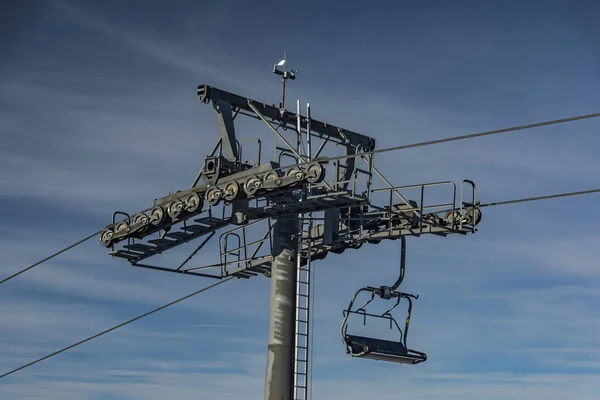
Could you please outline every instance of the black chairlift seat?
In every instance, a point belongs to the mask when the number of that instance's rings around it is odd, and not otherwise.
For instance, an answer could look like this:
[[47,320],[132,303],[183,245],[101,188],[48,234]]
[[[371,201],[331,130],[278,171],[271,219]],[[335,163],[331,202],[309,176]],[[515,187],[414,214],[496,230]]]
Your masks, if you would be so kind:
[[[371,359],[412,365],[424,362],[427,358],[425,353],[409,349],[406,344],[412,309],[412,299],[418,299],[419,296],[395,291],[404,279],[405,265],[406,239],[401,235],[400,276],[392,286],[370,287],[364,287],[356,291],[348,307],[344,312],[344,318],[340,330],[341,337],[346,347],[347,353],[354,357]],[[367,317],[373,317],[388,320],[391,329],[395,326],[399,332],[400,336],[398,341],[394,341],[347,334],[349,314],[362,315],[365,326]],[[387,300],[396,299],[395,304],[381,315],[368,313],[364,308],[374,300],[375,296]],[[408,303],[408,311],[403,332],[390,312],[399,305],[401,299],[406,299]],[[371,293],[370,299],[357,309],[353,310],[354,303],[361,291]]]
[[417,364],[426,361],[427,357],[425,353],[420,352],[408,349],[400,342],[378,339],[346,334],[345,339],[350,354],[355,357],[365,358],[383,361],[394,362],[404,364]]

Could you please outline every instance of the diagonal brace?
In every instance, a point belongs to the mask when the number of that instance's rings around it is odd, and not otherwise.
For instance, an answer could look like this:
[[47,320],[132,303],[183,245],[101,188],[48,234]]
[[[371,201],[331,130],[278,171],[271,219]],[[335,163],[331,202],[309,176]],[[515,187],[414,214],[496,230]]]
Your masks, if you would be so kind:
[[257,108],[253,105],[251,100],[248,100],[248,105],[259,118],[272,130],[275,135],[279,137],[297,158],[300,161],[306,162],[305,158],[297,152],[295,148],[274,128],[269,121],[267,121],[265,117],[259,112]]

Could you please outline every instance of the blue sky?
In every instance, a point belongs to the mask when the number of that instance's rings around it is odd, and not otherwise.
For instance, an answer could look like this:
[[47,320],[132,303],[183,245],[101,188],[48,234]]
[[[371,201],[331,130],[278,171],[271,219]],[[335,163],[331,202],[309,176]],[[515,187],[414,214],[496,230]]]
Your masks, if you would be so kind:
[[[106,224],[114,210],[138,211],[166,193],[189,185],[218,134],[212,109],[196,102],[196,85],[208,84],[267,102],[278,102],[280,86],[269,70],[287,48],[290,65],[300,71],[287,97],[311,102],[314,117],[376,137],[378,148],[598,111],[600,32],[594,19],[599,5],[586,1],[469,2],[321,2],[212,2],[22,1],[5,15],[5,39],[0,45],[0,207],[0,270],[6,276]],[[408,238],[408,269],[404,289],[418,294],[409,337],[411,346],[429,354],[427,363],[411,367],[348,358],[338,335],[341,312],[358,286],[385,284],[394,280],[398,263],[398,242],[371,245],[317,262],[313,398],[363,399],[373,394],[421,399],[596,399],[600,389],[600,308],[596,197],[590,196],[485,209],[479,232],[469,237]],[[269,279],[257,278],[247,281],[235,281],[1,380],[0,395],[3,399],[209,399],[262,398],[266,356]],[[95,240],[0,286],[0,370],[9,370],[211,283],[201,279],[131,268],[124,261],[110,259]],[[473,179],[483,202],[597,187],[598,120],[589,120],[529,131],[378,155],[377,165],[397,186],[431,181]],[[210,263],[218,250],[215,242],[195,263]]]

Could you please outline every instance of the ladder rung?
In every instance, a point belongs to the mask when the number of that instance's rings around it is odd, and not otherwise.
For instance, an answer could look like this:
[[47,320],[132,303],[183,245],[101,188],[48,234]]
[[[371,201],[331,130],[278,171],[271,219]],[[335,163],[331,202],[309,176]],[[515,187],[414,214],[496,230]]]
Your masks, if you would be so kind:
[[[308,343],[304,346],[299,344],[295,345],[295,355],[294,359],[295,363],[295,377],[304,376],[305,378],[301,384],[297,378],[294,386],[295,390],[294,395],[294,399],[299,400],[305,400],[307,392],[307,386],[308,372],[301,372],[297,370],[302,368],[301,366],[303,362],[308,368]],[[305,290],[308,291],[310,286],[310,269],[305,266],[298,266],[297,295],[297,299],[306,298],[308,303],[310,297],[310,293],[301,293],[302,285],[305,285]],[[308,315],[310,311],[309,307],[304,307],[297,303],[296,309],[299,314],[299,310],[306,311],[306,320],[296,318],[296,337],[309,337],[308,326],[309,326]],[[300,258],[308,259],[308,252],[299,253]],[[301,278],[304,271],[307,275],[307,280],[302,280]],[[306,324],[303,327],[300,323]],[[306,226],[304,223],[302,227]]]

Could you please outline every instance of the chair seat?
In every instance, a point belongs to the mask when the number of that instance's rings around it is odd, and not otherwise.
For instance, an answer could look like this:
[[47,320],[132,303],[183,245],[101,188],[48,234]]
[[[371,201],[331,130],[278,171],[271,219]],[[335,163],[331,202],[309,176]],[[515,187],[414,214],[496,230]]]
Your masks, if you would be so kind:
[[408,364],[414,364],[422,362],[426,360],[426,354],[412,351],[406,348],[402,343],[398,342],[353,335],[346,335],[346,341],[350,348],[352,355],[364,358]]

